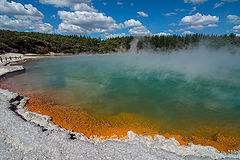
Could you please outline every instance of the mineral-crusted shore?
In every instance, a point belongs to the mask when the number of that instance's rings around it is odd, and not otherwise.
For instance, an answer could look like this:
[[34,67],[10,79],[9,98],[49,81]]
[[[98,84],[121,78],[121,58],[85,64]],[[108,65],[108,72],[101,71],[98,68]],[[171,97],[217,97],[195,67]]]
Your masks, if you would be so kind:
[[[149,137],[137,135],[130,131],[124,141],[114,139],[110,139],[103,142],[98,139],[90,140],[85,136],[59,127],[51,121],[51,117],[43,115],[27,110],[24,106],[28,99],[28,98],[19,96],[17,93],[13,93],[6,90],[0,89],[0,159],[195,159],[240,159],[240,154],[238,153],[232,154],[220,153],[214,147],[189,144],[188,146],[181,146],[174,138],[166,139],[162,136],[155,136],[153,140],[149,135]],[[12,72],[14,69],[8,66],[9,72]],[[4,74],[9,73],[4,70]]]

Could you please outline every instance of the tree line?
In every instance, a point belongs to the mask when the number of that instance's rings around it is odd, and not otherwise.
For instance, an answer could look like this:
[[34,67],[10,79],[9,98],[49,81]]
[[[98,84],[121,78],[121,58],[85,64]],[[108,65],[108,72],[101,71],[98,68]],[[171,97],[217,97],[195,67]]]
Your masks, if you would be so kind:
[[196,34],[187,35],[183,36],[178,35],[164,36],[157,36],[145,37],[139,37],[138,43],[137,46],[138,50],[148,48],[152,49],[156,51],[169,51],[183,49],[188,49],[193,48],[200,45],[204,45],[206,47],[214,49],[218,49],[222,47],[230,47],[228,48],[236,47],[240,47],[240,37],[237,37],[236,34],[232,33],[228,35],[227,34],[223,35],[208,35],[200,34],[196,33]]
[[8,52],[29,53],[46,54],[51,52],[58,53],[69,53],[73,54],[80,53],[108,53],[122,51],[122,52],[126,51],[130,49],[130,44],[133,38],[133,37],[112,38],[104,40],[100,38],[93,38],[85,36],[71,35],[70,36],[54,34],[47,34],[32,32],[21,32],[5,30],[0,30],[0,53]]
[[201,41],[206,46],[218,49],[223,46],[236,46],[240,47],[240,38],[232,33],[228,35],[213,35],[195,34],[182,36],[178,35],[164,36],[154,36],[134,37],[130,36],[122,37],[109,38],[104,40],[100,38],[92,38],[89,36],[70,35],[48,34],[32,32],[21,32],[5,30],[0,30],[0,53],[13,52],[23,53],[23,54],[27,53],[46,54],[51,52],[58,53],[67,53],[76,54],[81,53],[92,54],[97,53],[101,54],[117,52],[125,52],[129,50],[134,39],[137,39],[136,43],[136,49],[139,51],[148,48],[152,49],[156,51],[168,51],[182,49],[188,49],[197,46]]

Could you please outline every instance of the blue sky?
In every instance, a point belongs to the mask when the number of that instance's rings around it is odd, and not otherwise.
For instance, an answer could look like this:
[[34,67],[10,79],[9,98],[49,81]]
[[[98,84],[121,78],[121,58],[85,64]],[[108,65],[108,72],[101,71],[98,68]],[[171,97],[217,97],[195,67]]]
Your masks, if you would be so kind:
[[6,0],[0,0],[0,28],[5,29],[21,31],[28,31],[48,33],[89,35],[95,37],[110,38],[108,37],[134,35],[134,36],[149,35],[168,35],[177,34],[181,35],[194,33],[217,34],[228,34],[233,32],[240,36],[240,0],[153,0],[95,0],[16,0],[12,1]]

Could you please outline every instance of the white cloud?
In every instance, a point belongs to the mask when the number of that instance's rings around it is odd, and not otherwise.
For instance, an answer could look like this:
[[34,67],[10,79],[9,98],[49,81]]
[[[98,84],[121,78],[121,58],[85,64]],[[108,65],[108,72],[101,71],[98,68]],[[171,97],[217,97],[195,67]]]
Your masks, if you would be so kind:
[[201,30],[205,27],[202,25],[192,25],[187,28],[188,29],[193,29],[197,30]]
[[104,35],[106,38],[112,38],[119,37],[123,37],[127,35],[125,33],[111,34],[108,33]]
[[170,13],[162,14],[165,16],[169,16],[178,14],[175,12],[171,12]]
[[189,31],[185,31],[181,34],[184,35],[194,34],[194,32]]
[[131,27],[135,27],[142,26],[142,23],[138,20],[131,19],[129,20],[124,22],[124,24],[126,28]]
[[236,34],[237,37],[240,37],[240,34]]
[[188,3],[197,4],[203,3],[209,0],[184,0],[184,3]]
[[215,2],[214,9],[222,6],[223,4],[224,6],[224,2],[219,2],[221,3],[216,3]]
[[190,14],[191,14],[196,11],[197,11],[197,8],[195,7],[193,7],[191,11],[190,9]]
[[240,32],[240,25],[236,26],[234,26],[233,29],[234,32]]
[[179,28],[181,29],[176,30],[176,32],[181,32],[186,30],[183,28]]
[[90,4],[91,2],[91,0],[38,0],[41,2],[39,3],[46,4],[54,5],[56,7],[71,7],[77,4],[86,3],[86,4]]
[[132,27],[134,28],[129,29],[129,33],[134,36],[140,36],[151,35],[151,32],[145,27],[147,26],[143,26],[143,24],[138,20],[131,19],[124,22],[124,28],[128,28]]
[[0,3],[0,13],[7,14],[5,15],[18,16],[31,16],[32,18],[36,18],[41,19],[45,16],[39,11],[38,10],[38,9],[34,7],[30,4],[28,4],[22,5],[21,3],[17,3],[13,1],[12,2],[8,2],[5,0],[1,0]]
[[205,27],[216,27],[219,25],[215,24],[210,24],[206,25],[192,25],[186,28],[186,29],[190,29],[201,30]]
[[186,16],[183,18],[182,19],[180,23],[180,24],[189,25],[199,25],[203,24],[216,23],[219,21],[219,17],[215,16],[207,15],[208,16],[204,15],[200,14],[201,13],[197,13],[194,15],[190,16]]
[[118,0],[117,5],[123,5],[123,2],[119,2]]
[[32,24],[30,20],[26,20],[22,21],[17,19],[12,19],[5,15],[0,15],[0,27],[1,29],[16,30],[23,30],[30,27],[31,23]]
[[228,22],[231,23],[236,24],[240,23],[240,17],[236,15],[228,15],[227,18]]
[[222,6],[226,3],[223,2],[237,2],[239,0],[222,0],[222,2],[216,3],[215,2],[214,9]]
[[218,27],[218,25],[216,24],[208,24],[208,27]]
[[85,3],[79,3],[81,4],[76,4],[72,7],[71,8],[72,10],[77,11],[84,11],[97,12],[97,10],[92,6],[90,6]]
[[48,33],[52,33],[53,30],[53,26],[51,24],[47,23],[38,23],[34,24],[32,29],[34,30],[32,31],[39,32]]
[[174,23],[170,23],[172,24],[169,24],[169,26],[176,26],[178,24]]
[[52,25],[51,25],[47,23],[42,23],[42,21],[37,20],[33,21],[32,19],[26,18],[21,19],[11,18],[5,15],[0,15],[0,27],[1,29],[16,30],[29,30],[29,29],[34,31],[37,32],[51,33],[53,29]]
[[142,12],[138,11],[140,12],[137,12],[137,14],[143,17],[147,17],[150,16],[146,13]]
[[137,26],[139,27],[135,27],[131,29],[129,29],[129,33],[134,36],[144,36],[151,35],[151,32],[144,26]]
[[187,28],[190,29],[195,29],[200,30],[204,28],[205,27],[209,27],[218,26],[215,23],[219,22],[219,17],[215,16],[207,15],[203,15],[199,13],[195,13],[197,14],[190,16],[186,16],[181,19],[180,25],[189,25],[191,26]]
[[45,32],[49,33],[53,31],[53,26],[47,23],[43,23],[42,20],[44,16],[38,9],[29,4],[22,5],[21,3],[12,2],[8,2],[5,0],[1,0],[0,3],[0,13],[4,14],[5,15],[0,15],[0,28],[2,29],[15,30],[23,30],[27,31],[31,30],[37,32]]
[[170,33],[161,32],[153,35],[157,36],[171,36],[171,34]]
[[84,11],[97,12],[97,11],[91,4],[91,0],[38,0],[43,4],[47,4],[52,5],[56,7],[68,7],[72,10],[77,11]]
[[109,16],[106,16],[102,13],[91,12],[81,11],[70,12],[64,11],[58,11],[58,16],[59,14],[60,19],[62,19],[62,23],[58,26],[58,32],[63,33],[89,34],[94,33],[98,33],[111,32],[115,30],[116,29],[120,29],[121,27],[121,25],[117,24],[113,18]]

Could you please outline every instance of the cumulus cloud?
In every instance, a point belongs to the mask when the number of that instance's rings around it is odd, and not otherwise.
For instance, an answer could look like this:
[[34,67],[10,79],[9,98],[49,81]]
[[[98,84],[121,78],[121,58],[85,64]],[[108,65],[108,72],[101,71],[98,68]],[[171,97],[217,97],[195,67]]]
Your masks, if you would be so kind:
[[32,30],[36,32],[51,33],[53,29],[52,25],[51,25],[47,23],[42,23],[42,21],[34,21],[31,19],[25,18],[21,19],[11,18],[5,15],[0,15],[0,27],[1,29],[16,30]]
[[190,16],[186,16],[183,18],[182,19],[180,23],[182,24],[189,25],[205,24],[213,23],[217,23],[219,21],[219,17],[208,15],[207,16],[205,15],[199,14],[201,13],[197,13],[194,15]]
[[117,4],[118,5],[123,5],[123,2],[118,1]]
[[203,3],[209,0],[184,0],[184,3],[188,3],[197,4]]
[[181,34],[183,35],[187,35],[194,34],[194,32],[189,31],[185,31]]
[[137,12],[138,15],[144,17],[148,17],[150,16],[146,13],[144,12],[139,12],[141,11]]
[[185,28],[181,28],[177,30],[175,31],[177,32],[181,32],[187,30]]
[[33,28],[32,27],[33,31],[38,32],[48,33],[52,33],[53,29],[53,26],[51,24],[47,23],[37,23],[32,26]]
[[[125,33],[119,34],[110,34],[110,32],[112,32],[118,29],[129,28],[129,33],[133,35],[145,35],[150,33],[145,26],[143,26],[141,22],[137,20],[131,19],[127,21],[125,21],[123,25],[122,23],[118,24],[116,22],[112,17],[104,15],[104,13],[100,13],[92,6],[91,0],[40,0],[41,3],[46,4],[54,5],[56,7],[69,7],[69,8],[74,11],[58,11],[58,15],[62,21],[58,26],[57,32],[59,33],[76,34],[89,34],[89,35],[93,33],[106,33],[103,35],[107,38],[118,36],[125,36]],[[145,17],[149,16],[145,13],[143,12],[138,12],[138,14],[144,17]],[[119,5],[123,5],[123,3],[119,1],[115,2]]]
[[129,29],[129,33],[134,36],[144,36],[151,35],[151,32],[144,26],[137,26],[139,27],[135,27],[131,29]]
[[44,16],[38,9],[29,4],[22,5],[21,3],[12,2],[8,2],[5,0],[1,0],[0,3],[0,13],[4,15],[0,15],[0,28],[2,29],[15,30],[31,30],[37,32],[44,32],[51,33],[53,29],[52,25],[51,25],[47,23],[43,23],[42,20]]
[[197,30],[201,30],[205,27],[202,25],[192,25],[186,28],[189,29],[193,29]]
[[125,33],[121,33],[113,34],[106,33],[104,36],[107,38],[112,38],[119,37],[123,37],[127,35]]
[[209,24],[206,26],[211,27],[218,27],[218,25],[216,24]]
[[236,26],[234,26],[233,29],[234,32],[240,32],[240,25]]
[[97,12],[97,10],[92,6],[90,6],[85,3],[79,3],[81,4],[76,4],[72,7],[71,8],[72,10],[77,11],[86,11],[93,12]]
[[229,15],[228,14],[227,19],[229,23],[238,24],[240,23],[240,17],[236,15]]
[[215,16],[207,15],[203,15],[199,13],[195,13],[197,14],[190,16],[186,16],[181,19],[180,24],[181,25],[190,25],[190,27],[188,28],[200,30],[204,28],[205,27],[209,27],[218,26],[214,24],[218,22],[219,22],[219,17]]
[[124,25],[127,29],[129,27],[133,27],[142,26],[142,23],[138,20],[137,20],[132,19],[128,20],[124,22]]
[[[129,29],[129,33],[134,36],[140,36],[151,35],[151,32],[145,27],[147,26],[143,26],[143,24],[138,20],[131,19],[124,22],[124,28],[129,28],[131,29]],[[132,28],[129,27],[134,27]]]
[[102,13],[91,12],[81,11],[70,12],[66,11],[58,11],[58,14],[62,22],[58,27],[58,32],[63,33],[87,34],[98,33],[111,32],[115,30],[115,29],[119,29],[122,27],[118,24],[116,24],[116,22],[112,17],[108,16],[106,16]]
[[219,25],[215,24],[207,24],[209,25],[204,26],[206,25],[192,25],[186,28],[189,29],[201,30],[205,27],[216,27]]
[[45,16],[39,11],[38,10],[38,9],[34,7],[30,4],[28,4],[22,5],[21,3],[17,3],[13,1],[12,2],[8,2],[5,0],[1,0],[0,3],[0,12],[7,15],[16,16],[30,16],[34,18],[39,18],[41,19]]
[[56,7],[68,7],[72,10],[77,11],[75,10],[82,11],[86,11],[97,12],[97,10],[91,5],[91,3],[92,5],[91,0],[38,0],[43,4],[47,4],[52,5]]
[[91,0],[38,0],[41,2],[39,3],[52,5],[56,7],[71,7],[77,4],[86,3],[86,4],[90,4],[91,2]]
[[171,34],[170,33],[161,32],[153,35],[157,36],[171,36]]
[[[17,19],[12,19],[5,15],[0,15],[0,27],[1,29],[16,30],[22,30],[29,27],[32,24],[30,20],[26,20],[22,21]],[[22,23],[23,22],[25,23]]]

